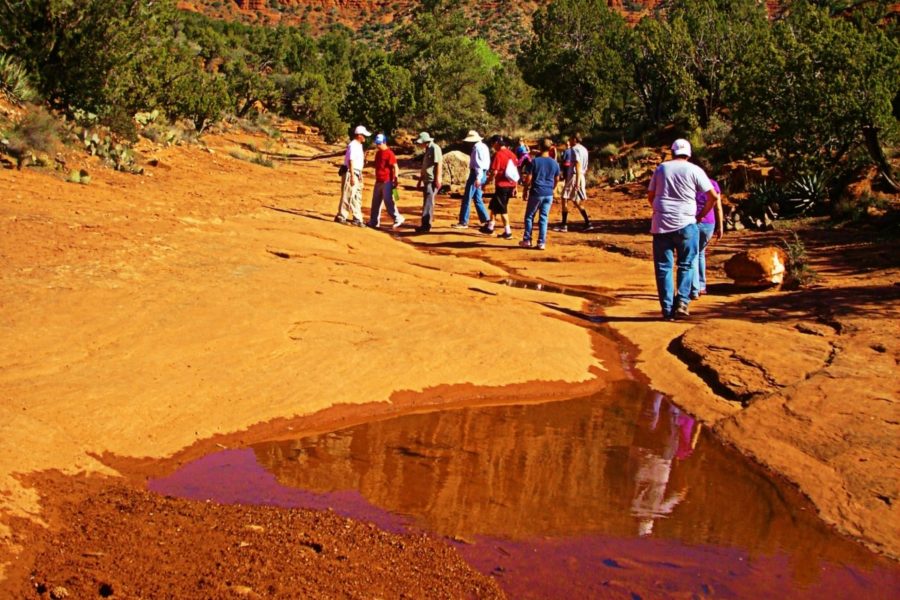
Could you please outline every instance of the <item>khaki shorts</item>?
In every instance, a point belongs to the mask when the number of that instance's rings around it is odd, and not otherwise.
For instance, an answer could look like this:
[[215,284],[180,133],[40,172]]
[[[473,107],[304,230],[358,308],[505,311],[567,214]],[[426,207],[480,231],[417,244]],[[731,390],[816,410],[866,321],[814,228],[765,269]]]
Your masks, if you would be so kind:
[[580,203],[586,200],[586,181],[583,173],[580,177],[575,174],[571,174],[567,179],[564,186],[562,196],[563,200],[571,200],[577,203]]

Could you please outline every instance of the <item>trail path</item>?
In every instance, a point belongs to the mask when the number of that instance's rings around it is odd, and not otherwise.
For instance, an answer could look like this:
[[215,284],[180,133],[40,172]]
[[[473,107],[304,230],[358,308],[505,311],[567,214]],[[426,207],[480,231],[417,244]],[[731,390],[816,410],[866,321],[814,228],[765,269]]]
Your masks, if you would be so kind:
[[[897,342],[898,297],[896,251],[868,266],[858,244],[822,241],[819,256],[826,283],[810,293],[737,295],[724,288],[696,304],[698,320],[715,319],[708,334],[739,352],[748,336],[776,346],[787,337],[814,335],[831,350],[822,364],[771,389],[747,409],[714,393],[715,383],[700,375],[676,339],[697,324],[658,322],[641,189],[595,192],[590,207],[599,224],[593,232],[551,236],[547,252],[519,249],[515,243],[449,229],[459,200],[441,197],[435,234],[410,238],[421,205],[417,191],[403,189],[400,209],[413,219],[396,235],[332,223],[340,181],[329,161],[294,161],[270,169],[233,158],[227,154],[253,138],[232,133],[208,139],[213,154],[196,147],[159,150],[159,164],[141,178],[91,167],[93,183],[81,187],[42,172],[0,170],[0,331],[0,534],[7,550],[20,551],[23,545],[9,525],[17,516],[43,520],[49,500],[27,481],[27,474],[47,471],[115,475],[122,461],[170,456],[216,436],[247,431],[257,424],[347,405],[362,406],[356,414],[396,412],[445,403],[533,401],[588,392],[604,386],[603,372],[623,369],[618,347],[577,325],[585,307],[582,298],[542,293],[493,283],[511,273],[564,286],[607,291],[617,302],[604,311],[610,329],[637,345],[637,364],[654,386],[714,427],[725,439],[796,482],[831,522],[888,554],[900,555],[897,522],[898,473]],[[714,266],[731,250],[767,241],[765,236],[744,235],[715,250]],[[294,139],[284,151],[312,157],[323,149]],[[750,334],[727,335],[735,322],[756,324]],[[513,222],[520,227],[523,202],[513,201]],[[725,381],[753,374],[722,374]]]

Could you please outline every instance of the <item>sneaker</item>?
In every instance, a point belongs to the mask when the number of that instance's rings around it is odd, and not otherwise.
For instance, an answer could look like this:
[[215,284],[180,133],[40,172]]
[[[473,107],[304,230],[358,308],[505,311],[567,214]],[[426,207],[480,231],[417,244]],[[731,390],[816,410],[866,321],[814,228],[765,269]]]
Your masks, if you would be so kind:
[[483,225],[483,226],[479,228],[479,232],[484,234],[488,234],[488,235],[493,233],[494,229],[488,225]]
[[405,219],[401,217],[393,223],[392,228],[393,229],[397,229],[402,226],[405,221]]
[[380,228],[380,224],[369,222],[368,223],[367,221],[366,226],[373,229],[378,229]]
[[544,243],[540,243],[537,245],[537,249],[542,251],[545,250],[545,246],[546,247]]
[[565,225],[560,225],[552,228],[552,231],[557,232],[567,232],[568,230],[567,226]]
[[532,244],[530,240],[523,240],[519,242],[519,246],[523,248],[531,248]]
[[468,225],[467,224],[459,223],[455,223],[450,226],[453,229],[468,229]]
[[513,238],[511,232],[504,232],[497,235],[498,238],[508,240]]
[[430,227],[426,227],[420,226],[415,228],[415,232],[420,234],[429,233],[430,231]]
[[672,314],[672,318],[679,320],[689,318],[690,314],[687,306],[680,305],[675,308]]
[[691,292],[689,296],[691,300],[696,300],[700,297],[700,293],[698,292]]
[[360,227],[366,227],[366,225],[363,221],[358,219],[355,219],[349,223],[353,226]]
[[342,224],[346,224],[347,220],[346,218],[340,215],[338,215],[334,217],[334,222]]

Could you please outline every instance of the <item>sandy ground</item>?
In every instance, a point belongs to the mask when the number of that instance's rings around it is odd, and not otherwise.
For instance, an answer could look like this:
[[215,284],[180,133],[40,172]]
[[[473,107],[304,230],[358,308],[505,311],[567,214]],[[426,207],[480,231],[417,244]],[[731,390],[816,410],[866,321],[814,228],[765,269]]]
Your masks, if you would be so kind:
[[[338,188],[336,168],[328,161],[297,162],[271,169],[232,158],[227,152],[248,139],[237,132],[208,139],[212,153],[196,147],[158,150],[159,164],[141,178],[89,166],[94,180],[87,186],[65,183],[57,173],[0,170],[0,321],[4,340],[0,352],[0,530],[9,557],[4,570],[18,563],[26,545],[13,523],[52,521],[54,494],[43,493],[28,474],[57,472],[67,476],[128,474],[129,466],[180,453],[209,451],[218,437],[251,432],[262,423],[319,413],[343,419],[451,402],[506,402],[570,396],[604,387],[603,371],[620,368],[619,348],[577,325],[586,303],[579,297],[556,295],[548,307],[546,294],[495,283],[511,274],[565,286],[604,291],[617,301],[605,311],[609,327],[636,345],[638,365],[656,387],[714,427],[724,439],[795,482],[829,522],[891,556],[899,556],[897,359],[898,277],[895,241],[867,247],[865,232],[814,240],[811,249],[824,278],[818,287],[804,292],[741,294],[723,285],[696,305],[691,323],[660,323],[649,260],[648,212],[641,189],[593,192],[590,209],[601,225],[590,233],[551,234],[547,252],[520,249],[510,242],[449,229],[459,200],[443,196],[434,234],[412,236],[421,204],[415,190],[404,190],[400,208],[413,219],[397,235],[333,224]],[[769,349],[797,337],[815,337],[827,350],[819,363],[777,370],[794,359],[788,350],[762,361],[740,355],[747,339],[771,341],[756,345]],[[701,322],[736,360],[704,365],[678,340]],[[765,235],[739,235],[715,249],[712,268],[737,249],[770,241]],[[729,381],[765,381],[747,409],[728,395]],[[322,149],[294,139],[287,151],[311,156]],[[524,203],[513,201],[513,221],[519,229]],[[747,367],[737,374],[727,371],[733,363]]]

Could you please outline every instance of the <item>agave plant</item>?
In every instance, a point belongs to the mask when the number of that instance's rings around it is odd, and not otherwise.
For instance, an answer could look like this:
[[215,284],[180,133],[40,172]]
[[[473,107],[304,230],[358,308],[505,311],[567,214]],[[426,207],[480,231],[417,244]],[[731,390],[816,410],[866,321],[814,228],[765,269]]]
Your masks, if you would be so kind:
[[5,54],[0,54],[0,92],[2,92],[12,101],[16,103],[27,102],[34,99],[38,96],[31,85],[26,69],[19,64],[14,58]]
[[784,190],[776,183],[765,179],[764,181],[752,187],[750,190],[748,199],[741,206],[741,211],[754,221],[763,222],[767,220],[773,220],[777,218],[781,210],[784,199]]
[[785,190],[784,208],[792,214],[803,215],[826,204],[829,198],[826,178],[820,173],[808,173],[800,176],[789,184]]

